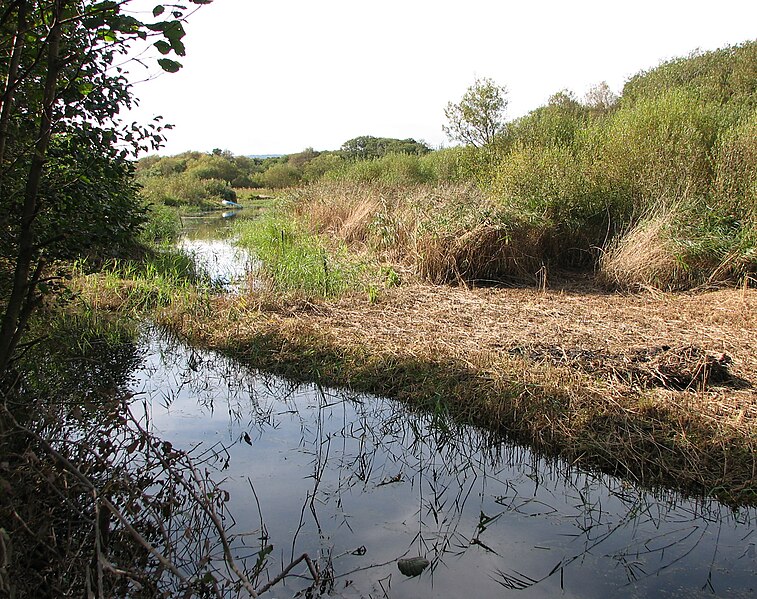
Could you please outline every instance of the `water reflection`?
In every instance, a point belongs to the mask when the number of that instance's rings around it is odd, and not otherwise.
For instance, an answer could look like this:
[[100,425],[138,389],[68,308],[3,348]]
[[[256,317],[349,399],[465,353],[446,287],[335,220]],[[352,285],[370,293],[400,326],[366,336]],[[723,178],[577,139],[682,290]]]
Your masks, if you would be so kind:
[[[331,573],[321,590],[340,596],[439,597],[519,595],[525,597],[683,596],[753,596],[757,569],[755,511],[734,512],[713,501],[690,501],[672,493],[649,493],[617,478],[572,469],[563,463],[539,458],[527,450],[468,427],[458,427],[436,416],[412,413],[396,402],[289,383],[249,371],[216,354],[193,350],[150,330],[144,337],[146,361],[135,377],[134,388],[151,400],[151,421],[157,433],[185,447],[225,443],[230,457],[224,472],[238,531],[253,531],[274,547],[268,561],[274,573],[296,556],[306,551]],[[405,578],[396,567],[397,558],[423,556],[432,563],[418,578]],[[309,582],[291,577],[276,596],[293,595]]]
[[233,229],[231,225],[238,211],[230,211],[219,214],[183,218],[183,235],[178,246],[191,255],[199,268],[210,276],[212,282],[228,292],[239,291],[248,280],[248,273],[254,268],[254,261],[245,250],[234,245]]

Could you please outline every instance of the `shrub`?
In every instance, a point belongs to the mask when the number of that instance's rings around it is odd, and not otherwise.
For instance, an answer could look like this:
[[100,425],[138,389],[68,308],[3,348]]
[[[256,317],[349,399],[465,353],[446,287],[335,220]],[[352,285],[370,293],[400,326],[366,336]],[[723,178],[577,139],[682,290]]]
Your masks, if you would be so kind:
[[645,213],[645,205],[654,205],[660,198],[677,198],[687,195],[700,195],[707,192],[711,180],[713,151],[721,125],[717,104],[702,102],[696,94],[681,90],[672,90],[654,98],[644,98],[629,108],[621,108],[601,127],[594,130],[600,134],[598,168],[602,170],[612,186],[626,190],[634,205],[630,207],[639,215]]
[[161,204],[152,204],[148,207],[147,214],[147,221],[143,226],[140,235],[140,240],[146,244],[153,244],[172,243],[177,239],[181,230],[181,220],[176,210],[165,205]]
[[277,189],[291,187],[299,183],[301,176],[299,169],[289,164],[274,164],[262,173],[255,176],[254,180],[259,183],[264,187],[273,189]]
[[541,258],[546,262],[562,265],[575,265],[588,263],[591,257],[590,249],[603,241],[608,225],[606,197],[586,175],[583,164],[570,148],[559,145],[522,147],[512,151],[502,160],[492,182],[491,191],[506,211],[513,215],[509,220],[518,221],[534,229],[533,233],[542,239],[542,249],[547,253]]
[[169,206],[184,206],[205,207],[224,199],[233,201],[236,197],[235,192],[223,181],[212,179],[203,180],[186,173],[157,177],[149,177],[142,180],[142,196],[148,203],[157,204],[163,204]]

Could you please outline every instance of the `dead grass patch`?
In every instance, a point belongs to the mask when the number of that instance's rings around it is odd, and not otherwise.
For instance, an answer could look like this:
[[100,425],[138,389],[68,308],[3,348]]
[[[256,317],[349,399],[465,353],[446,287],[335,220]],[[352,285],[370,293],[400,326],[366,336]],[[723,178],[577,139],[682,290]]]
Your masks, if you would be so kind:
[[672,213],[663,213],[651,217],[639,223],[631,230],[610,243],[600,258],[598,271],[601,278],[611,285],[626,289],[648,286],[664,289],[673,289],[681,286],[681,269],[676,260],[669,233],[672,222]]

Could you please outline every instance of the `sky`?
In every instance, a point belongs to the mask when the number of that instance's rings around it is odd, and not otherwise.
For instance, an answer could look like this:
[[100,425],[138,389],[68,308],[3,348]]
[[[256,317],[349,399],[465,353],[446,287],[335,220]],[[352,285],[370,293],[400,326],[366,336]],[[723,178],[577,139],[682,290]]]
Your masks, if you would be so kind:
[[[635,2],[526,0],[512,1],[476,0],[319,0],[216,0],[195,12],[185,23],[187,55],[179,60],[185,66],[177,73],[153,77],[160,69],[136,69],[132,75],[140,105],[127,116],[144,123],[158,114],[174,126],[160,155],[173,155],[187,150],[210,151],[216,147],[239,155],[295,153],[309,147],[319,150],[336,150],[347,140],[362,135],[423,140],[433,148],[455,145],[443,133],[445,105],[458,101],[476,78],[489,78],[508,89],[508,121],[543,105],[554,92],[568,88],[581,99],[590,87],[604,80],[618,94],[627,79],[668,59],[757,39],[757,0],[639,0]],[[152,8],[160,0],[136,0]]]

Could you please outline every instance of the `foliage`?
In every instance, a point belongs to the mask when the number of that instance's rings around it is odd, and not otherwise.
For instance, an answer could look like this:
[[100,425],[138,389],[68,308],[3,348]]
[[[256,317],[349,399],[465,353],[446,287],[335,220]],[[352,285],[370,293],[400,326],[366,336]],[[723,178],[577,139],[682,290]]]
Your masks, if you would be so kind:
[[490,78],[475,79],[474,84],[468,88],[459,103],[455,104],[450,102],[445,109],[445,116],[448,122],[443,128],[450,139],[455,140],[478,147],[490,145],[504,128],[503,117],[508,103],[506,87],[498,86]]
[[[757,240],[755,116],[752,97],[742,88],[753,43],[737,47],[690,58],[700,68],[714,67],[712,72],[695,71],[683,60],[635,78],[630,97],[615,98],[605,83],[591,90],[583,104],[567,89],[554,94],[545,105],[512,122],[490,143],[480,148],[472,145],[431,152],[422,156],[388,154],[380,158],[335,162],[316,183],[294,196],[293,214],[314,231],[353,244],[366,244],[386,259],[397,260],[432,281],[535,279],[544,269],[597,268],[600,278],[615,286],[655,285],[665,288],[687,288],[708,282],[739,281],[755,273]],[[727,72],[735,88],[712,83]],[[673,77],[671,71],[689,73],[689,77]],[[466,184],[479,187],[474,195]]]
[[[133,169],[131,163],[105,155],[90,138],[80,135],[61,135],[52,138],[48,150],[46,165],[39,182],[38,197],[40,208],[35,217],[35,236],[45,248],[44,260],[70,259],[86,255],[115,256],[127,253],[145,220],[144,210],[137,198],[137,189],[133,179]],[[3,257],[12,261],[17,250],[16,237],[22,228],[20,198],[19,192],[2,207],[7,235],[0,247]],[[6,180],[6,191],[14,182]]]
[[621,106],[631,105],[645,98],[651,98],[670,89],[683,89],[696,92],[700,100],[712,102],[722,105],[730,103],[743,104],[753,107],[757,104],[757,42],[750,41],[745,43],[705,53],[694,52],[688,56],[667,61],[653,69],[641,72],[633,77],[625,84],[621,99]]
[[236,193],[224,181],[213,179],[201,179],[186,173],[180,173],[165,176],[151,177],[142,179],[142,197],[146,202],[175,207],[184,206],[199,208],[207,208],[214,207],[222,200],[236,200]]
[[507,131],[500,143],[512,146],[517,145],[543,147],[556,145],[563,146],[569,146],[574,143],[579,132],[586,126],[588,119],[586,107],[578,103],[570,92],[562,91],[551,96],[547,105],[536,109],[525,116],[508,124]]
[[410,138],[404,140],[392,138],[379,138],[371,136],[361,136],[345,141],[340,150],[342,156],[347,159],[354,160],[362,160],[380,158],[388,154],[402,154],[423,155],[429,152],[430,148],[424,143]]
[[260,218],[243,222],[238,225],[239,245],[248,249],[261,263],[261,274],[265,275],[276,290],[301,294],[307,297],[326,297],[333,296],[358,285],[361,267],[347,259],[344,246],[329,247],[317,236],[308,233],[304,227],[292,219],[276,213],[268,213]]
[[[8,279],[8,289],[3,289],[2,318],[0,329],[0,371],[9,367],[28,321],[41,299],[42,281],[47,263],[54,258],[110,250],[134,237],[142,218],[126,162],[130,150],[134,152],[157,146],[163,139],[159,120],[146,127],[122,123],[117,113],[133,104],[132,90],[124,74],[125,56],[136,42],[150,42],[162,56],[157,62],[164,71],[174,72],[182,66],[171,57],[184,55],[182,22],[186,8],[172,6],[169,18],[160,18],[166,8],[160,5],[142,21],[136,17],[129,0],[108,3],[91,0],[21,0],[5,4],[0,17],[0,53],[3,57],[0,95],[0,217],[3,263],[3,279]],[[189,0],[192,5],[207,4],[210,0]]]
[[619,96],[612,91],[606,81],[603,81],[598,84],[591,87],[585,95],[583,103],[594,116],[601,116],[610,112],[617,106]]
[[228,184],[242,176],[242,172],[233,160],[218,154],[204,155],[187,165],[186,173],[202,180],[214,179],[226,182]]
[[303,180],[308,183],[316,182],[323,177],[327,172],[339,170],[342,166],[344,161],[340,154],[331,152],[323,152],[308,162],[303,167]]
[[540,239],[541,260],[552,266],[599,263],[600,276],[615,286],[654,285],[669,288],[686,288],[709,281],[736,280],[754,271],[755,226],[752,195],[755,159],[750,138],[754,99],[742,83],[757,63],[753,42],[745,45],[673,61],[632,79],[617,102],[606,87],[596,89],[583,106],[570,94],[562,91],[551,98],[548,104],[509,124],[506,134],[497,139],[495,165],[478,170],[484,177],[483,185],[508,213],[529,224]]
[[300,171],[294,166],[289,164],[275,164],[259,175],[255,177],[255,181],[261,185],[259,186],[276,189],[294,186],[300,181],[301,175]]
[[176,209],[162,204],[150,204],[146,212],[147,220],[140,232],[139,238],[142,243],[149,246],[166,244],[175,242],[178,237],[181,230],[181,219]]

